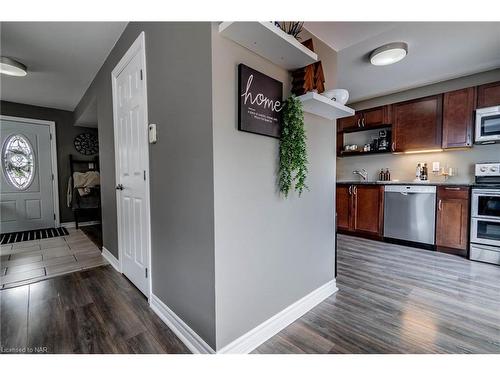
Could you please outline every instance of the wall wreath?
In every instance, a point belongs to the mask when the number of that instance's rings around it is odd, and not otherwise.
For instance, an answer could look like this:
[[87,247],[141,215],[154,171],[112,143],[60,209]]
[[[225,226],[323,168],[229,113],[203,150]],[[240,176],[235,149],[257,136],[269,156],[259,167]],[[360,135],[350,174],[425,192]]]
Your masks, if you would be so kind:
[[97,154],[99,150],[98,139],[96,135],[91,133],[83,133],[76,136],[74,140],[74,145],[76,150],[81,154],[89,156]]

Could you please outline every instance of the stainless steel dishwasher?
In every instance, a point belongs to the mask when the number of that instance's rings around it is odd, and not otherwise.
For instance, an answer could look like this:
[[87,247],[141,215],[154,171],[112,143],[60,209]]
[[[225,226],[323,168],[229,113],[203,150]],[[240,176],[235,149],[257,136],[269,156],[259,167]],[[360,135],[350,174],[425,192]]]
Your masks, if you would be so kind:
[[384,237],[389,238],[434,245],[435,241],[436,193],[436,186],[394,185],[385,185],[384,208]]

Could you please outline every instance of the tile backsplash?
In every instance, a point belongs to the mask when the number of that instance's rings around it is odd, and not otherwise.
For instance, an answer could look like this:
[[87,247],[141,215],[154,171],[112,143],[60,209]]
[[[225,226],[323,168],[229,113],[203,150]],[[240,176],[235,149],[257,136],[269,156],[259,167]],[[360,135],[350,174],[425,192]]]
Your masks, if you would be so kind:
[[361,177],[352,174],[352,170],[363,168],[368,170],[368,180],[377,180],[381,168],[389,168],[392,180],[411,181],[415,178],[415,173],[416,167],[419,162],[426,162],[429,169],[429,177],[430,181],[440,182],[444,181],[444,177],[440,176],[433,176],[432,171],[432,162],[439,162],[441,167],[452,167],[458,170],[457,175],[448,179],[449,182],[464,183],[470,183],[474,181],[474,164],[480,162],[500,161],[500,144],[492,145],[479,145],[467,150],[459,150],[413,154],[380,154],[337,158],[337,180],[357,180]]

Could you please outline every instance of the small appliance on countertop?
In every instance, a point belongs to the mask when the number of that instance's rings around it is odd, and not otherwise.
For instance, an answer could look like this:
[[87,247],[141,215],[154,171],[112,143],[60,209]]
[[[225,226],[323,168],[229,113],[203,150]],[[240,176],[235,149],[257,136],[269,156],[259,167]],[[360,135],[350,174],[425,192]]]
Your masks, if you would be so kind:
[[479,163],[475,165],[475,183],[472,190],[471,209],[470,260],[480,261],[500,265],[500,162],[492,163]]
[[427,163],[422,162],[417,164],[416,173],[416,177],[415,181],[418,182],[424,182],[428,181],[428,170]]

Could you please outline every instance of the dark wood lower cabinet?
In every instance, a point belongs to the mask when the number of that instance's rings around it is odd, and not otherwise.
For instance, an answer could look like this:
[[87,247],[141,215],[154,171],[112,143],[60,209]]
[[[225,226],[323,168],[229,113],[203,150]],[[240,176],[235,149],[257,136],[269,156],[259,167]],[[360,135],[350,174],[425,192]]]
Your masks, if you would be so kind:
[[336,196],[337,225],[340,232],[349,233],[353,233],[374,238],[381,238],[383,233],[383,186],[377,185],[355,185],[338,185]]
[[438,203],[436,229],[436,246],[438,251],[450,253],[465,256],[467,255],[469,232],[469,187],[447,187],[439,186],[437,195]]
[[351,226],[350,223],[350,207],[352,203],[350,193],[351,189],[350,185],[338,185],[336,191],[336,200],[337,222],[337,226],[339,230],[349,231]]
[[353,230],[358,233],[370,236],[381,237],[383,232],[383,199],[384,201],[383,187],[378,185],[355,185],[353,189],[353,210],[354,214],[353,221]]
[[[339,184],[336,190],[336,200],[337,226],[338,232],[376,239],[383,239],[384,203],[384,189],[383,185]],[[436,238],[436,247],[437,251],[463,256],[467,256],[469,240],[470,202],[470,188],[465,186],[438,186],[437,193]]]

